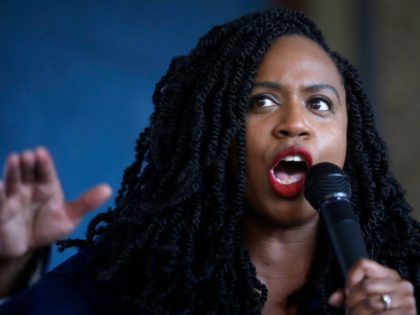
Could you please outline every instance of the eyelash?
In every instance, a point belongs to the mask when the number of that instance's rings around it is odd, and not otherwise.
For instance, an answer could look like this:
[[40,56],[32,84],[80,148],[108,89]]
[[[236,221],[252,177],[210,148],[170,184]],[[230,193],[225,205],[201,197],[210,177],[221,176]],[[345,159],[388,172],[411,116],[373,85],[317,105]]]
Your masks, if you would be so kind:
[[266,94],[256,94],[258,95],[251,96],[249,100],[249,108],[260,108],[265,107],[257,104],[258,102],[264,100],[268,100],[272,102],[277,105],[280,105],[280,103],[274,96]]
[[[276,105],[280,105],[280,103],[274,96],[267,94],[258,94],[251,97],[250,96],[249,104],[249,108],[261,108],[266,107],[262,105],[258,105],[258,102],[266,100],[270,101]],[[333,111],[333,102],[328,98],[324,96],[317,95],[315,96],[310,97],[307,103],[308,108],[314,110],[318,112],[322,112],[327,111],[327,110],[322,110],[311,108],[311,103],[318,102],[324,102],[328,106],[328,111]]]
[[[322,96],[317,95],[312,97],[308,100],[308,105],[309,107],[312,102],[318,102],[320,101],[325,102],[328,107],[329,112],[330,111],[333,111],[334,105],[333,107],[333,103],[329,98]],[[314,109],[314,110],[319,111],[318,109]],[[321,111],[322,113],[322,110]]]

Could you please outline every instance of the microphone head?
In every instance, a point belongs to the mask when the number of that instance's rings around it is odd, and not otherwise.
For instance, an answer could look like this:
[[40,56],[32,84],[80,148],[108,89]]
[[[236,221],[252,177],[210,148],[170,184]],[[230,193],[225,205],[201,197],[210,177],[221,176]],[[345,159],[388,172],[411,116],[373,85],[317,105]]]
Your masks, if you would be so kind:
[[346,174],[337,165],[327,162],[323,162],[313,166],[308,172],[305,180],[304,195],[311,205],[317,210],[322,202],[330,198],[342,197],[350,200],[351,196],[351,188],[349,180]]

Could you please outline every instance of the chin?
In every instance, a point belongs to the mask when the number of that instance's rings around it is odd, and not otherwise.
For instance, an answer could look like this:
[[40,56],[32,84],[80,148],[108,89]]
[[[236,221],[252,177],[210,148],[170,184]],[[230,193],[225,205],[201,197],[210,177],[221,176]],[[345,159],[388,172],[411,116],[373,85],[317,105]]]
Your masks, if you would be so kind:
[[256,224],[260,224],[274,228],[290,228],[302,226],[314,221],[318,222],[318,213],[309,204],[303,196],[299,198],[288,199],[278,203],[274,206],[253,207],[252,205],[247,205],[246,215],[250,220]]

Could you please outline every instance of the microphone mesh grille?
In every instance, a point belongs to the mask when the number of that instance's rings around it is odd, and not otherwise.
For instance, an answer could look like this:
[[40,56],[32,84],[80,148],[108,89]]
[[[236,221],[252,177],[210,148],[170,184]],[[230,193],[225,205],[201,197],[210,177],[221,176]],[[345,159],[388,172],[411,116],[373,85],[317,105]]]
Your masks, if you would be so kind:
[[346,194],[349,200],[351,196],[351,187],[347,176],[339,167],[334,164],[326,162],[323,162],[315,165],[311,168],[306,176],[305,182],[304,195],[311,205],[316,209],[318,209],[321,202],[328,196],[339,194],[339,193]]

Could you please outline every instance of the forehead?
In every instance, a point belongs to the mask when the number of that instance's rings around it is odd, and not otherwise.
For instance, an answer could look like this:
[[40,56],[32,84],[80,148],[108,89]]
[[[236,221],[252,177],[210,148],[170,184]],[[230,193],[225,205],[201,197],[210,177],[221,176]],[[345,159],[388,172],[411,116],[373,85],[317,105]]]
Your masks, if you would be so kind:
[[305,37],[298,35],[287,35],[279,38],[274,41],[258,66],[256,80],[260,79],[276,81],[280,76],[284,79],[291,78],[299,80],[314,81],[323,81],[331,84],[342,85],[342,79],[334,63],[328,54],[315,42]]

